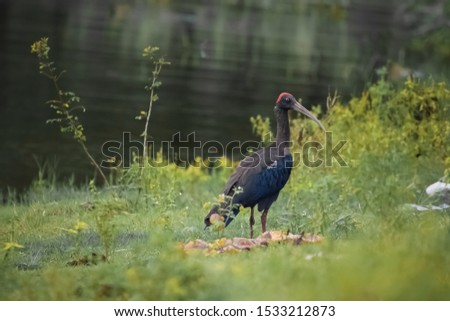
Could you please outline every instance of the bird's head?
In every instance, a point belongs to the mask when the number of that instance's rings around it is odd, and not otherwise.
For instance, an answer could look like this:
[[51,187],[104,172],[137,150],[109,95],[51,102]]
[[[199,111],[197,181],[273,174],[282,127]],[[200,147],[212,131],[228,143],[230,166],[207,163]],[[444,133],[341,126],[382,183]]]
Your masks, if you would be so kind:
[[275,107],[276,109],[288,111],[286,110],[293,110],[302,114],[306,116],[314,121],[325,131],[325,129],[321,122],[308,110],[297,101],[292,94],[284,92],[278,96]]
[[226,220],[227,216],[219,213],[222,211],[219,205],[214,205],[204,220],[205,225],[205,229],[210,226],[216,223],[217,222],[223,222]]

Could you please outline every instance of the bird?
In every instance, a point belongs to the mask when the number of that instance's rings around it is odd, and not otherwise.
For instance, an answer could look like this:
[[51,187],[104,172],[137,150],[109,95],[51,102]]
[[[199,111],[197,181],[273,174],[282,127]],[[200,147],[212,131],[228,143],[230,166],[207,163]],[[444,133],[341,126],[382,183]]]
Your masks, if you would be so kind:
[[268,212],[271,206],[277,199],[280,192],[288,181],[293,165],[293,160],[290,150],[290,144],[289,109],[300,113],[315,121],[325,132],[325,127],[313,114],[296,100],[292,94],[283,91],[277,98],[274,112],[277,122],[277,130],[275,142],[268,146],[257,151],[243,159],[229,178],[223,191],[224,199],[220,204],[214,205],[204,219],[205,229],[216,221],[223,221],[227,227],[239,213],[241,206],[245,208],[250,207],[250,238],[253,238],[253,227],[255,223],[254,214],[255,205],[261,214],[261,222],[262,232],[266,233],[266,222]]

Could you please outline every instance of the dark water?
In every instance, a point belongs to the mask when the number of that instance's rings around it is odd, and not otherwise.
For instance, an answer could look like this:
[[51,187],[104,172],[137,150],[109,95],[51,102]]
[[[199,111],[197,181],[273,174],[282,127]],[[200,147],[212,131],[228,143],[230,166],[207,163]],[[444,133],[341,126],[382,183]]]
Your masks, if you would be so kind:
[[300,97],[306,106],[324,104],[328,92],[338,89],[345,98],[356,94],[363,88],[377,66],[389,59],[398,59],[408,35],[403,33],[395,18],[398,9],[389,1],[255,1],[231,0],[225,1],[137,0],[71,1],[49,0],[0,0],[0,67],[0,189],[9,186],[20,189],[27,186],[38,173],[35,159],[58,159],[58,171],[63,177],[73,174],[80,180],[92,175],[93,171],[81,152],[80,147],[67,135],[61,135],[57,126],[44,124],[53,112],[43,103],[55,93],[48,80],[38,74],[36,58],[30,54],[30,44],[44,35],[50,38],[51,56],[60,68],[68,70],[62,81],[64,88],[78,93],[88,111],[80,117],[86,127],[87,144],[97,159],[101,159],[100,146],[107,140],[120,139],[124,131],[132,132],[137,139],[145,124],[133,119],[147,104],[147,92],[143,89],[150,71],[141,55],[143,48],[150,44],[159,46],[172,65],[163,71],[160,99],[153,111],[149,132],[155,141],[169,140],[174,133],[181,132],[183,136],[195,131],[198,140],[216,140],[223,143],[239,139],[254,139],[248,117],[258,114],[271,117],[275,99],[281,91],[289,91]]

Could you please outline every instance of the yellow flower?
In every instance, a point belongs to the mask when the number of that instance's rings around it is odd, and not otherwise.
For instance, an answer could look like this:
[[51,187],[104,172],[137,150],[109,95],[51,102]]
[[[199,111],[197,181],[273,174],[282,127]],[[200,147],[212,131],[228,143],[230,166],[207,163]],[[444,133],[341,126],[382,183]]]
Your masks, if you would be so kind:
[[75,230],[80,231],[85,229],[89,226],[84,222],[82,221],[78,221],[76,225],[75,226]]
[[83,230],[87,228],[89,226],[84,222],[79,220],[75,225],[73,228],[66,229],[62,229],[69,233],[73,234],[77,234],[81,232]]
[[224,194],[220,194],[217,198],[217,200],[220,204],[221,203],[225,201],[225,195]]
[[47,58],[48,57],[48,53],[50,49],[48,46],[48,38],[41,38],[41,40],[34,42],[31,46],[31,51],[32,53],[36,53],[39,57],[40,58],[45,57],[43,58]]
[[6,242],[4,247],[3,248],[4,251],[8,251],[16,248],[24,248],[24,246],[16,242]]

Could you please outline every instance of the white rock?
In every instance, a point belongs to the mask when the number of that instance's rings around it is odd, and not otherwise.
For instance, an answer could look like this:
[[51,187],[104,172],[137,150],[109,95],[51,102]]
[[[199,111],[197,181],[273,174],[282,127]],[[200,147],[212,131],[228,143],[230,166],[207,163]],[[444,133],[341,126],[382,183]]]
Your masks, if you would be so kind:
[[419,205],[415,204],[406,204],[414,208],[419,211],[425,211],[429,210],[429,208]]
[[419,211],[437,210],[442,210],[450,207],[450,205],[444,203],[438,206],[432,205],[431,207],[427,207],[415,204],[407,204],[407,205],[412,207]]
[[426,188],[426,193],[430,196],[443,191],[449,191],[450,193],[450,184],[448,184],[441,182],[437,182],[431,185]]
[[450,207],[448,204],[442,203],[444,204],[442,204],[438,206],[434,206],[434,204],[431,208],[434,210],[442,210]]

